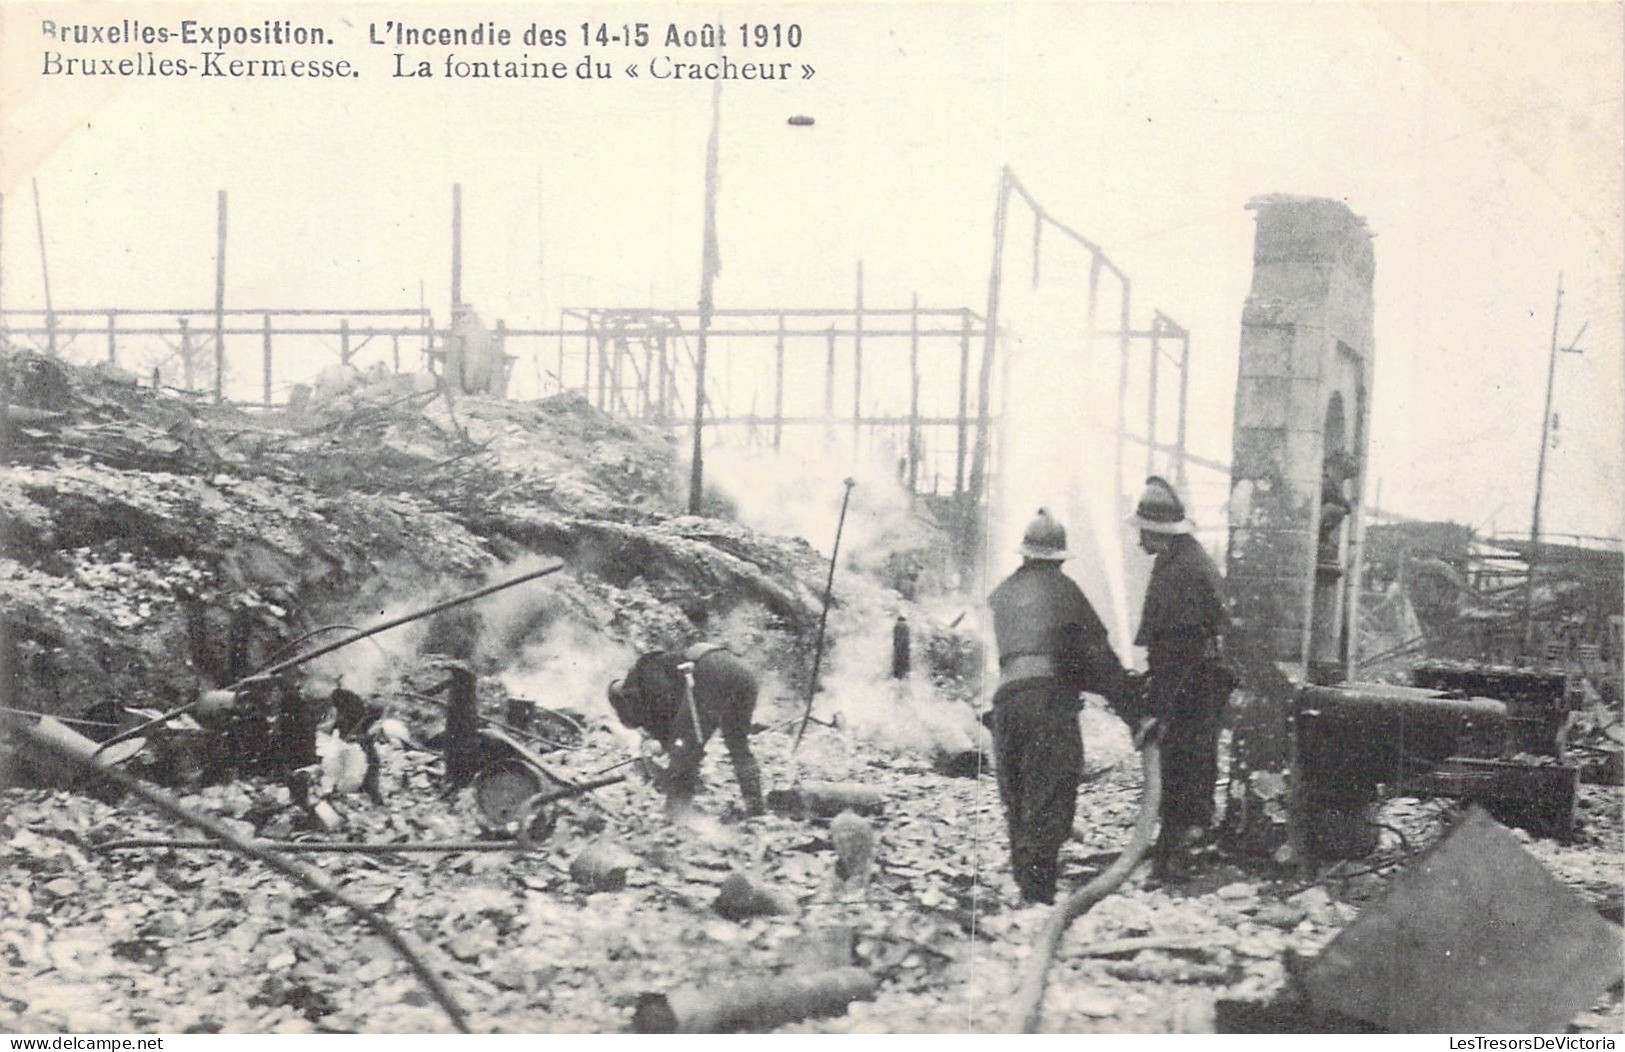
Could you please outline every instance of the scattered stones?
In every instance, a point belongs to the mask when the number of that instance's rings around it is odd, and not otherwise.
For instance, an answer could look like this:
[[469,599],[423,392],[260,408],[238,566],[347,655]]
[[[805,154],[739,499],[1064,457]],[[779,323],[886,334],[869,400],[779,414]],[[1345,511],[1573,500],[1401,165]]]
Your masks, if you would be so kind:
[[1303,907],[1285,902],[1273,902],[1262,905],[1253,915],[1253,919],[1258,923],[1282,930],[1291,930],[1299,925],[1307,916],[1307,912]]

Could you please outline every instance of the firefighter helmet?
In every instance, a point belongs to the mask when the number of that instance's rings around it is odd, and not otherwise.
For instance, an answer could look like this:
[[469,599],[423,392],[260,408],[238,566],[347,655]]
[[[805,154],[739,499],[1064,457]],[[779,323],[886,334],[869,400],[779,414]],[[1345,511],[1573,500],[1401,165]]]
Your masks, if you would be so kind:
[[1147,479],[1145,488],[1133,515],[1127,520],[1128,524],[1142,530],[1166,535],[1189,534],[1195,528],[1187,516],[1184,506],[1171,484],[1159,476],[1152,476]]
[[1026,528],[1019,552],[1024,558],[1059,562],[1071,558],[1067,549],[1066,529],[1044,508],[1040,508]]

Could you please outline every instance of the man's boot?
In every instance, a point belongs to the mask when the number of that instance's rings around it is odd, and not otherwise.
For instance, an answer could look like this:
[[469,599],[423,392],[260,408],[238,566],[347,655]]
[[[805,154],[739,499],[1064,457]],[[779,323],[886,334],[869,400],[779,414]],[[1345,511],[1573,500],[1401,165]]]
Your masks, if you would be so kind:
[[745,811],[748,816],[759,816],[766,813],[759,766],[748,749],[736,750],[730,747],[730,755]]

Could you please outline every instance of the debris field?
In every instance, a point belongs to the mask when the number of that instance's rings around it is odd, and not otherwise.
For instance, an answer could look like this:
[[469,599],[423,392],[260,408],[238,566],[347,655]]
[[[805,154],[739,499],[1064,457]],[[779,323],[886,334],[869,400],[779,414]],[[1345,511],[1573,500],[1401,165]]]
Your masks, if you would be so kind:
[[[336,650],[299,668],[295,686],[318,717],[308,787],[282,776],[277,744],[229,737],[198,708],[150,732],[125,767],[246,839],[316,843],[462,843],[464,850],[290,854],[407,935],[480,1032],[602,1032],[632,1029],[654,994],[856,966],[874,985],[839,1014],[783,1021],[780,1032],[1008,1031],[1019,973],[1047,911],[1014,907],[1002,815],[977,716],[982,650],[937,567],[941,537],[896,494],[877,495],[835,574],[822,686],[797,749],[828,562],[806,540],[753,529],[724,488],[707,495],[707,516],[683,514],[678,451],[658,430],[611,419],[572,395],[525,403],[449,395],[422,378],[384,372],[329,374],[300,411],[260,412],[142,387],[120,372],[17,351],[6,355],[0,526],[6,729],[0,742],[0,1026],[8,1032],[412,1032],[449,1030],[450,1022],[395,950],[354,913],[219,845],[183,846],[200,835],[90,777],[45,785],[20,723],[46,714],[96,741],[219,690],[317,644],[552,562],[562,571]],[[1216,860],[1190,885],[1158,888],[1141,871],[1069,929],[1050,980],[1043,1028],[1063,1032],[1212,1032],[1219,1000],[1271,998],[1291,983],[1292,961],[1313,956],[1382,894],[1409,856],[1441,835],[1458,806],[1450,800],[1389,799],[1378,853],[1304,877]],[[872,790],[872,866],[857,874],[832,815],[742,812],[728,758],[712,743],[697,815],[673,822],[603,692],[640,652],[726,643],[763,677],[753,742],[768,790],[822,781]],[[449,673],[471,678],[479,723],[521,743],[555,781],[580,784],[616,772],[628,778],[554,803],[547,826],[497,822],[468,785],[448,786]],[[1137,817],[1141,778],[1126,730],[1093,701],[1084,712],[1087,767],[1074,838],[1062,853],[1063,888],[1078,886],[1111,863]],[[1569,844],[1514,833],[1555,877],[1617,922],[1625,845],[1619,786],[1582,786],[1579,829]],[[1579,1033],[1620,1032],[1625,1006],[1617,986],[1570,1025]],[[908,676],[891,678],[892,625],[903,615],[916,653]],[[886,571],[900,553],[926,570],[917,598],[904,598]],[[366,730],[346,729],[342,698],[367,705]],[[760,908],[730,908],[739,887],[762,889]],[[594,852],[618,860],[599,871],[582,863]]]

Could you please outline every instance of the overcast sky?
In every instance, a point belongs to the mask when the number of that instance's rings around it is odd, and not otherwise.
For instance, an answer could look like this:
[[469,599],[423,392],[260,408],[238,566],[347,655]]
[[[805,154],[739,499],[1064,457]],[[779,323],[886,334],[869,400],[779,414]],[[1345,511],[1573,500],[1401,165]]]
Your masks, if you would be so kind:
[[[1134,279],[1137,323],[1157,306],[1193,331],[1191,448],[1227,462],[1240,316],[1250,277],[1253,196],[1281,191],[1344,199],[1376,233],[1376,371],[1369,497],[1402,514],[1527,530],[1557,275],[1564,272],[1563,340],[1585,322],[1584,355],[1557,363],[1558,444],[1549,461],[1547,529],[1619,536],[1625,487],[1621,347],[1621,7],[1616,4],[1162,5],[819,5],[771,10],[773,21],[801,24],[805,45],[780,56],[818,71],[784,85],[730,84],[722,95],[719,306],[850,304],[856,260],[864,260],[867,304],[986,307],[993,203],[1000,165],[1008,163],[1054,214],[1099,243]],[[551,325],[561,304],[692,304],[697,294],[708,86],[620,78],[605,83],[390,80],[388,49],[365,46],[366,23],[406,12],[423,24],[555,25],[576,32],[583,19],[695,24],[717,9],[730,28],[769,9],[689,5],[272,7],[0,4],[0,189],[5,195],[2,296],[6,307],[43,305],[30,178],[39,179],[56,306],[197,306],[213,302],[214,191],[230,191],[229,306],[416,306],[421,279],[438,317],[446,314],[450,183],[464,183],[466,296],[489,319]],[[329,28],[363,76],[319,83],[41,77],[41,18],[176,20],[203,10],[211,21],[284,17]],[[575,43],[545,54],[575,63],[584,51]],[[663,50],[617,55],[617,68]],[[817,119],[810,129],[785,124],[800,112]]]

